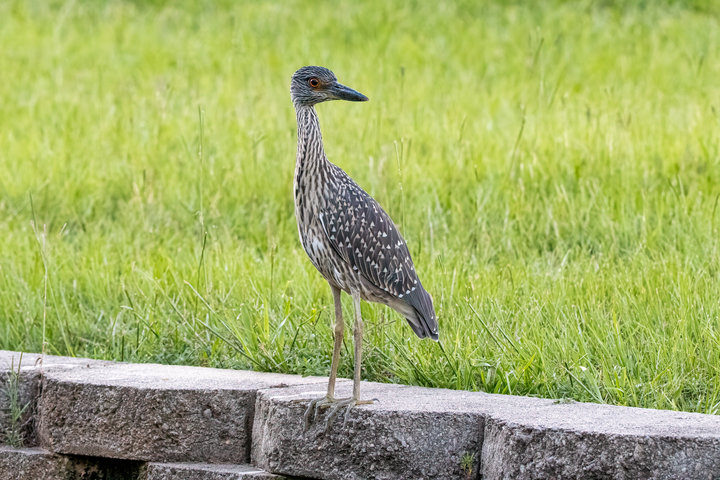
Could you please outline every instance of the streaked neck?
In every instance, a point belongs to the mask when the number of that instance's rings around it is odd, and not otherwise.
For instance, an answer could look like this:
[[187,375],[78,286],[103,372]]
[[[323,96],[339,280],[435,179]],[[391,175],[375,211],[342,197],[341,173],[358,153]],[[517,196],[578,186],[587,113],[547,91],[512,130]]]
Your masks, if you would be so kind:
[[327,161],[323,145],[319,121],[316,111],[312,106],[296,106],[297,125],[298,131],[297,156],[297,167],[311,168],[319,166]]

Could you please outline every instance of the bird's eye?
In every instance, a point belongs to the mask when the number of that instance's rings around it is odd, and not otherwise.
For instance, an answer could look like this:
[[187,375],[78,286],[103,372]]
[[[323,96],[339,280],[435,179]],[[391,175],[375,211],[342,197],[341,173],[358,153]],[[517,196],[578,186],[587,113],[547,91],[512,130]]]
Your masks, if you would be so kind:
[[317,88],[318,87],[320,83],[318,79],[316,78],[311,78],[308,80],[308,84],[313,88]]

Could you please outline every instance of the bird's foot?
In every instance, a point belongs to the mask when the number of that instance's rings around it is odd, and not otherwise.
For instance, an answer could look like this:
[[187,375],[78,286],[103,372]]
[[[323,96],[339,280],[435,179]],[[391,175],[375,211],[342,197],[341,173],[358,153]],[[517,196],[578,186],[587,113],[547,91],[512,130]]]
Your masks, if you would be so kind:
[[344,428],[348,420],[351,408],[358,405],[363,405],[372,404],[379,399],[361,400],[352,398],[340,399],[325,397],[315,399],[311,401],[306,410],[304,416],[304,422],[305,430],[308,430],[310,425],[318,415],[321,408],[331,408],[325,423],[325,432],[329,431],[341,408],[345,407],[345,412],[343,426]]
[[311,400],[304,414],[304,426],[305,430],[308,430],[310,425],[317,416],[320,408],[327,408],[339,400],[333,398],[333,397],[328,396],[323,397]]
[[351,398],[336,401],[329,413],[325,423],[325,432],[327,433],[331,427],[341,408],[345,406],[345,411],[343,423],[343,429],[346,426],[351,409],[355,406],[372,404],[378,400],[376,399],[366,400],[362,400]]

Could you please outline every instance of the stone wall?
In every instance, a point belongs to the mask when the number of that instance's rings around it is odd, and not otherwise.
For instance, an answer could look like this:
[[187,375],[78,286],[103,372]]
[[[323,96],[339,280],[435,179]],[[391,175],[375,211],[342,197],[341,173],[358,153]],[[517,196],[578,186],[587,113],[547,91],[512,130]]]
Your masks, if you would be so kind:
[[[609,478],[720,478],[720,416],[588,404],[560,402],[543,399],[372,383],[363,384],[363,396],[379,399],[375,404],[353,408],[345,419],[343,414],[325,430],[328,411],[321,411],[306,429],[303,417],[309,400],[325,394],[325,378],[189,367],[105,362],[94,360],[24,354],[18,371],[19,352],[0,351],[0,445],[11,427],[22,432],[24,445],[0,446],[0,480],[218,480],[302,478],[309,479],[392,479]],[[10,425],[7,386],[12,363],[19,374],[18,401],[25,408],[21,420]],[[350,396],[351,382],[340,379],[337,388],[339,396]]]

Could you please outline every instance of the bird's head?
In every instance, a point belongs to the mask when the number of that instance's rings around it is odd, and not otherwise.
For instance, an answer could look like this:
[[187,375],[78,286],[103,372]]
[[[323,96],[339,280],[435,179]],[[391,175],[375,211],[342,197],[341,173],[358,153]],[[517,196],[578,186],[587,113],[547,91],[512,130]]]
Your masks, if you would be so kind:
[[311,106],[325,101],[332,100],[365,101],[369,100],[366,96],[350,88],[339,83],[333,72],[326,68],[315,66],[305,66],[296,71],[291,80],[291,96],[293,103],[297,106]]

